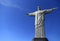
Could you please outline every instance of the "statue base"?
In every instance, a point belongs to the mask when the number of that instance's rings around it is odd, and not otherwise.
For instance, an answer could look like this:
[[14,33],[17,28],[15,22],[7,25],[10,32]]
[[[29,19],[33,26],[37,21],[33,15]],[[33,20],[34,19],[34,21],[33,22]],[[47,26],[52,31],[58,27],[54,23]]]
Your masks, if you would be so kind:
[[48,39],[46,38],[34,38],[33,41],[48,41]]

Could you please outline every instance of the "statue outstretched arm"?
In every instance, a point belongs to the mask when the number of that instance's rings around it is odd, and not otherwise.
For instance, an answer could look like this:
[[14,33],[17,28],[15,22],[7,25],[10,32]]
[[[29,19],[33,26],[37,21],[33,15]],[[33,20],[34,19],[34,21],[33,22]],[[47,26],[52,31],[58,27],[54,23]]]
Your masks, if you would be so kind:
[[46,10],[48,12],[50,12],[56,10],[58,8],[54,8]]
[[49,13],[57,9],[58,8],[50,8],[52,9],[48,9],[43,12],[45,13]]
[[35,12],[32,13],[26,14],[30,16],[35,16]]

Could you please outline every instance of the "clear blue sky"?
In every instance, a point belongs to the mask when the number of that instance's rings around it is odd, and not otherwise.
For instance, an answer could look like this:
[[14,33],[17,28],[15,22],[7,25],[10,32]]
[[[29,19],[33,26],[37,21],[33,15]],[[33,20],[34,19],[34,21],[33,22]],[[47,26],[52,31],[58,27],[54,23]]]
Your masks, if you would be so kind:
[[49,14],[48,13],[45,17],[45,25],[46,37],[47,37],[49,41],[60,41],[60,0],[0,0],[0,41],[32,41],[32,40],[34,37],[34,17],[26,16],[28,15],[25,15],[29,13],[37,10],[37,9],[38,4],[42,9],[47,9],[55,7],[58,7],[58,9],[54,11]]

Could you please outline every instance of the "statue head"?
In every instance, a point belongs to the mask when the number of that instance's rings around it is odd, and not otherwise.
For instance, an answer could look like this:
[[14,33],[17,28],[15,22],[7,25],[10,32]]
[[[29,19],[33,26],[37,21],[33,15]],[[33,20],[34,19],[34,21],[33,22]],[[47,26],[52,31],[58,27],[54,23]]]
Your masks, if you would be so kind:
[[37,10],[41,10],[40,6],[37,6]]

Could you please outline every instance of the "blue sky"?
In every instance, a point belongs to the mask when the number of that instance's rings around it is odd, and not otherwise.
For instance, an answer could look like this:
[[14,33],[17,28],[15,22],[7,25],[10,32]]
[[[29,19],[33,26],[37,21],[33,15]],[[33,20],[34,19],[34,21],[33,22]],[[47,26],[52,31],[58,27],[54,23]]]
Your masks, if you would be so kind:
[[45,25],[46,37],[47,37],[49,41],[60,41],[60,1],[58,0],[0,0],[0,41],[32,41],[32,40],[34,37],[34,17],[32,17],[25,15],[31,12],[33,12],[37,10],[37,6],[39,5],[42,9],[49,9],[54,7],[58,7],[58,9],[54,11],[49,14],[45,15]]

